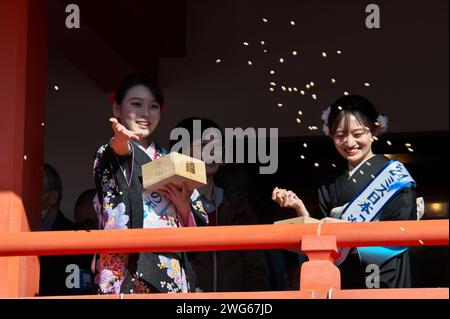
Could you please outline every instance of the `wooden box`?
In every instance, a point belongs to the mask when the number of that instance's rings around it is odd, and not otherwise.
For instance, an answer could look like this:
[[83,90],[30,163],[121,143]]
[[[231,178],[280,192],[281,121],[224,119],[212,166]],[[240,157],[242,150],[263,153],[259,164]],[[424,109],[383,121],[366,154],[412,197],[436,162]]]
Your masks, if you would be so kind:
[[181,190],[181,183],[184,182],[187,184],[189,191],[207,184],[206,177],[205,163],[202,161],[173,151],[172,153],[153,161],[143,165],[142,170],[143,186],[146,190],[153,191],[157,191],[159,187],[171,183]]
[[308,224],[319,223],[323,223],[323,221],[309,217],[295,217],[297,218],[293,218],[277,221],[273,223],[275,224]]
[[[284,220],[280,220],[273,223],[275,224],[310,224],[323,223],[323,221],[309,217],[296,217],[294,218],[286,219]],[[299,248],[287,249],[287,250],[295,253],[299,253],[303,254],[301,251],[300,246]]]

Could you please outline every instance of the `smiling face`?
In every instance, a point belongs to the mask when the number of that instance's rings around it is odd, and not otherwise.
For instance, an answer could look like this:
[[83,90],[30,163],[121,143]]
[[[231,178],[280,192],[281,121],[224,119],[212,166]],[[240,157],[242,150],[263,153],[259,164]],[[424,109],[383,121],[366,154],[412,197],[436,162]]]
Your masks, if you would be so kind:
[[139,142],[142,146],[146,147],[149,145],[149,141],[148,137],[150,136],[157,126],[161,117],[161,107],[150,90],[145,85],[137,85],[129,88],[123,100],[121,105],[114,104],[113,110],[114,116],[120,119],[120,123],[124,125],[128,129],[134,132],[142,133],[143,134]]
[[342,118],[335,132],[332,137],[336,148],[341,155],[346,159],[349,165],[353,168],[369,158],[373,155],[372,148],[372,134],[368,128],[364,124],[357,120],[353,114],[348,114],[347,120]]

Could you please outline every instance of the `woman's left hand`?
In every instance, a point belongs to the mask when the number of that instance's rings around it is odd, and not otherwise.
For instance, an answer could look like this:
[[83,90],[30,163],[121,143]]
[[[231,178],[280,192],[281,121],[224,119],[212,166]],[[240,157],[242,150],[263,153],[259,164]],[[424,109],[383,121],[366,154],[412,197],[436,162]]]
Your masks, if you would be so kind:
[[324,222],[325,223],[348,223],[348,221],[340,219],[330,218],[332,217],[327,217],[320,220]]
[[183,220],[184,225],[186,225],[188,220],[188,216],[191,212],[190,203],[190,197],[191,195],[189,191],[185,182],[182,182],[182,189],[178,189],[174,184],[168,184],[163,186],[158,189],[158,192],[170,200],[174,204],[180,215]]

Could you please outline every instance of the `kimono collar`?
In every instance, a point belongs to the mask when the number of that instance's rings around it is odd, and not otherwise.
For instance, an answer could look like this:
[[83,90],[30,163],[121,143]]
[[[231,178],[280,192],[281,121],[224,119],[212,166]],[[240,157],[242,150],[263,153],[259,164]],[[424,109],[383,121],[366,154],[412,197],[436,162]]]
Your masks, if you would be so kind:
[[157,159],[157,153],[156,146],[154,142],[150,142],[152,143],[146,148],[145,148],[141,145],[138,143],[136,143],[137,146],[149,156],[151,160],[153,160]]
[[371,154],[373,155],[371,156],[364,161],[363,161],[355,167],[353,168],[350,164],[349,167],[348,172],[349,174],[347,179],[349,179],[362,165],[375,156],[375,154]]

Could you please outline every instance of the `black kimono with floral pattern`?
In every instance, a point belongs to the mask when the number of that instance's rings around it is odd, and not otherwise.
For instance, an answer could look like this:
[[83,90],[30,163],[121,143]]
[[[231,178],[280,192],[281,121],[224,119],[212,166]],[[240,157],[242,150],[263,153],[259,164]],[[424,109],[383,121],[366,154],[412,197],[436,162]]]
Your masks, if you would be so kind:
[[[124,156],[118,156],[108,144],[100,147],[95,156],[94,167],[94,174],[97,192],[94,202],[99,219],[100,228],[104,230],[138,228],[172,228],[181,227],[177,210],[171,202],[156,192],[150,192],[142,188],[142,165],[167,154],[165,150],[152,143],[145,152],[136,142],[130,142],[131,150],[129,154]],[[186,253],[153,253],[144,252],[129,254],[99,254],[96,261],[96,282],[100,294],[173,292],[190,292],[190,287],[194,287],[194,275],[187,257]]]

